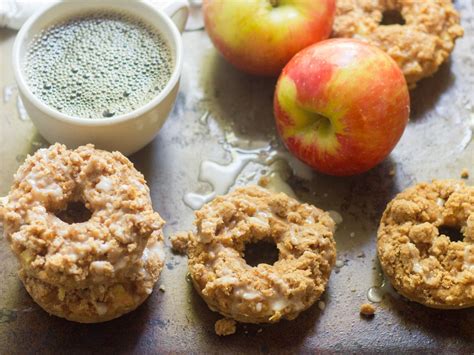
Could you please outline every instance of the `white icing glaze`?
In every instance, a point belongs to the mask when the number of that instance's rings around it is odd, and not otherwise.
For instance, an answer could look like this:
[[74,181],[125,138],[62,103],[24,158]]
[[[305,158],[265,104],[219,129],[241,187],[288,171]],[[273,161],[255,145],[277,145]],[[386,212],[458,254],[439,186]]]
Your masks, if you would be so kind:
[[96,187],[99,191],[105,192],[109,192],[112,190],[113,186],[113,182],[111,178],[105,175],[100,177],[100,180]]
[[84,253],[84,252],[88,252],[88,250],[86,251],[81,250],[77,248],[75,248],[74,244],[69,242],[64,242],[62,246],[59,251],[59,253],[65,256],[72,262],[76,262]]
[[47,221],[47,213],[46,209],[42,206],[35,206],[35,207],[27,211],[26,220],[31,223],[31,222],[36,221],[46,223]]
[[416,262],[413,262],[413,266],[412,268],[415,273],[420,273],[420,275],[423,271],[423,269],[421,265],[418,261],[414,261]]
[[110,227],[110,231],[116,236],[122,238],[125,236],[124,232],[125,232],[122,226],[116,223],[112,223]]
[[262,295],[258,292],[254,291],[247,291],[249,292],[245,292],[242,294],[242,298],[246,300],[252,300],[257,298],[261,296]]
[[267,276],[275,285],[280,287],[283,289],[289,288],[287,282],[278,275],[274,273],[268,273]]
[[272,217],[276,217],[272,212],[268,211],[264,211],[258,210],[260,211],[257,211],[256,215],[261,218],[268,219]]
[[215,282],[219,284],[233,284],[238,282],[239,281],[238,278],[231,276],[222,276],[222,277],[217,278]]
[[5,206],[8,202],[8,196],[3,196],[5,197],[0,197],[0,206]]
[[269,229],[270,227],[270,226],[267,219],[263,219],[258,217],[248,217],[248,221],[251,223],[257,224],[266,229]]
[[19,243],[25,243],[27,239],[27,236],[20,231],[13,234],[12,233],[11,239]]
[[221,275],[232,275],[233,273],[234,272],[230,269],[224,266],[224,268],[223,266],[220,270]]
[[94,273],[102,274],[108,269],[112,266],[110,262],[106,261],[93,261],[90,265],[91,272],[92,271],[96,272]]
[[159,246],[156,246],[154,249],[154,251],[157,255],[160,260],[163,261],[165,260],[165,254],[164,247],[162,242],[158,242]]
[[32,186],[32,191],[36,198],[42,200],[42,198],[50,196],[56,198],[62,198],[63,194],[62,188],[48,176],[44,177],[38,177],[35,173],[31,173],[27,176],[26,181]]
[[[149,258],[158,259],[163,262],[165,260],[165,256],[164,245],[162,241],[159,241],[147,246],[143,251],[142,258],[142,259],[145,263]],[[116,265],[117,268],[121,262],[120,259]]]
[[165,259],[165,255],[164,246],[163,242],[159,241],[159,242],[154,243],[146,248],[145,247],[145,251],[147,251],[147,255],[149,255],[157,258],[162,261],[166,260]]
[[301,242],[300,241],[297,235],[297,231],[295,226],[293,225],[291,225],[288,231],[290,237],[290,241],[293,245],[297,245]]
[[138,180],[139,179],[134,178],[132,179],[131,179],[130,183],[139,190],[144,192],[148,192],[147,189],[146,185],[142,183]]
[[429,256],[429,258],[421,260],[420,263],[421,266],[423,271],[423,277],[426,284],[431,285],[436,285],[438,281],[439,278],[436,273],[435,274],[430,266],[433,262],[437,262],[437,259],[433,256]]
[[49,153],[49,149],[47,148],[40,148],[42,149],[38,149],[36,153],[37,154],[46,162],[50,162]]
[[429,272],[424,274],[424,279],[425,283],[429,285],[433,285],[433,286],[437,284],[437,277],[431,272]]
[[[41,200],[48,197],[59,198],[63,198],[63,190],[54,180],[48,171],[38,170],[38,167],[34,167],[26,174],[26,170],[20,169],[15,176],[15,180],[25,180],[32,188],[32,192],[37,199]],[[37,153],[46,164],[50,164],[49,150],[44,148],[37,151]],[[63,172],[68,171],[65,165],[58,159],[56,169]]]
[[280,311],[286,308],[287,307],[289,303],[287,299],[282,296],[278,296],[271,301],[270,304],[271,309],[276,312]]
[[94,304],[98,315],[102,316],[103,315],[107,313],[108,309],[107,305],[104,303],[97,302]]
[[[203,230],[214,229],[215,225],[213,222],[206,220],[205,219],[201,225],[201,230]],[[202,233],[198,233],[199,239],[204,243],[208,243],[212,238],[212,236],[209,236]]]
[[217,244],[213,246],[208,248],[208,252],[213,254],[214,256],[211,266],[212,267],[214,267],[215,263],[219,256],[225,256],[230,258],[234,258],[238,256],[239,255],[237,251],[231,248],[225,247],[221,244]]

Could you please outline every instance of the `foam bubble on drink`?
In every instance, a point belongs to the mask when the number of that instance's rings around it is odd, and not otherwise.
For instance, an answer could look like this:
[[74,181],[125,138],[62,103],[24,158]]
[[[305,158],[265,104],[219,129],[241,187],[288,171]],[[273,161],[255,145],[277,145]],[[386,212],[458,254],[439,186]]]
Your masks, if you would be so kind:
[[159,32],[139,19],[119,12],[104,11],[92,13],[85,13],[80,16],[68,19],[45,29],[36,36],[28,48],[24,69],[28,84],[34,95],[47,105],[63,113],[77,117],[90,118],[99,118],[112,117],[130,112],[144,105],[154,98],[165,86],[170,79],[174,63],[169,46]]

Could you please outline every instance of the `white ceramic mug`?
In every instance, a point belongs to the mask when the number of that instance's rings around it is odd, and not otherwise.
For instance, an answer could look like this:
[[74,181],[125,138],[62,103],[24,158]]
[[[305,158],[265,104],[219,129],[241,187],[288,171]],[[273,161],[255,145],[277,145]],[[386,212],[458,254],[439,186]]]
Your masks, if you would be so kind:
[[[14,44],[12,57],[14,73],[20,95],[29,116],[42,136],[51,143],[58,142],[63,143],[72,148],[89,143],[95,144],[97,148],[105,149],[110,151],[117,150],[127,155],[132,154],[152,141],[164,123],[173,107],[179,88],[179,83],[182,67],[183,53],[181,32],[184,28],[189,12],[187,0],[180,0],[164,1],[156,0],[151,3],[142,1],[102,0],[98,2],[93,1],[83,2],[62,2],[50,5],[31,17],[23,26],[17,36]],[[106,9],[123,11],[137,16],[156,28],[164,37],[169,45],[174,56],[174,66],[170,80],[159,94],[143,106],[129,113],[109,118],[91,119],[74,117],[57,111],[43,103],[34,95],[26,82],[23,67],[28,46],[35,35],[45,28],[75,14],[94,9]]]

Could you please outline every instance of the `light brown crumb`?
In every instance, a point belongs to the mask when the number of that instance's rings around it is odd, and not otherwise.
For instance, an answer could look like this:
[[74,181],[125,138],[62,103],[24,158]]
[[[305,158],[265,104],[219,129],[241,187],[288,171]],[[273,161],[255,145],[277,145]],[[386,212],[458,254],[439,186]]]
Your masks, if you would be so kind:
[[270,178],[267,176],[263,176],[259,179],[258,184],[259,186],[264,187],[268,186],[269,182],[270,182]]
[[172,243],[172,247],[174,251],[181,254],[185,254],[187,250],[188,246],[189,238],[189,232],[178,232],[170,237],[171,243]]
[[390,168],[388,175],[391,176],[395,176],[396,172],[396,171],[393,167],[391,170]]
[[460,176],[462,177],[460,178],[467,179],[469,178],[469,172],[467,168],[464,168],[461,172]]
[[360,314],[366,317],[372,317],[375,313],[375,307],[372,305],[368,303],[365,303],[361,305],[360,310]]
[[260,328],[257,330],[257,333],[261,333],[263,330],[264,329]]
[[159,288],[159,289],[161,292],[165,292],[166,290],[165,286],[164,285],[160,285]]
[[236,321],[232,319],[226,318],[225,318],[218,320],[215,324],[215,333],[220,336],[225,336],[233,334],[236,332]]

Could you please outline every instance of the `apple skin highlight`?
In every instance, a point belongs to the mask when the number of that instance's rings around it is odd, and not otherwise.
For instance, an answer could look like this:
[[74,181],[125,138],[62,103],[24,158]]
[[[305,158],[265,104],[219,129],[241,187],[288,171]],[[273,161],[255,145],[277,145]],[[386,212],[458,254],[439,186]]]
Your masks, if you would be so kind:
[[317,171],[331,175],[344,176],[362,173],[370,169],[382,161],[393,149],[401,137],[408,121],[410,102],[408,88],[403,74],[395,62],[382,50],[354,39],[331,39],[311,46],[298,53],[284,68],[278,80],[274,98],[274,110],[278,131],[287,148],[297,157]]
[[229,62],[241,70],[251,74],[266,76],[278,76],[285,65],[296,53],[307,46],[329,37],[335,15],[335,0],[240,0],[236,1],[228,0],[203,0],[203,10],[206,29],[214,45]]

